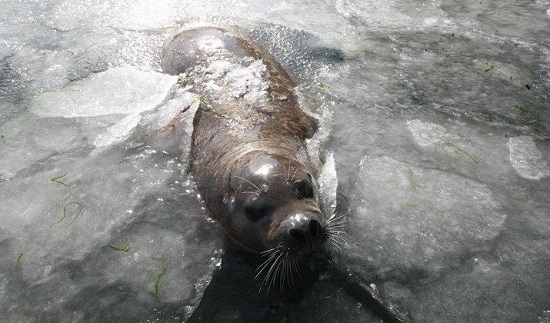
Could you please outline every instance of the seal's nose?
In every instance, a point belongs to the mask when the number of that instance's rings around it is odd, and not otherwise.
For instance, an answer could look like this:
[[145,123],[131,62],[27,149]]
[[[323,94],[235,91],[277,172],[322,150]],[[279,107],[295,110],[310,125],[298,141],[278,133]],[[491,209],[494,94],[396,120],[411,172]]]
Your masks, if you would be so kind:
[[323,246],[325,238],[325,233],[321,224],[317,219],[318,217],[312,214],[296,214],[286,219],[283,224],[284,230],[285,242],[290,246],[313,251],[316,250],[320,250]]

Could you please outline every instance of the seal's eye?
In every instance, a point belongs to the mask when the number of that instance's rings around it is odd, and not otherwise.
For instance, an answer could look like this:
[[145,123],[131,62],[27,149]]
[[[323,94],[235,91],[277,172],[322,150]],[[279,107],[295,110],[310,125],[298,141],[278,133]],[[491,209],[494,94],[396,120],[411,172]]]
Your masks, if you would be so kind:
[[271,214],[273,210],[273,206],[272,208],[269,204],[262,203],[258,203],[260,204],[255,204],[247,205],[245,208],[245,212],[248,219],[253,222],[256,222]]
[[311,185],[308,181],[300,180],[298,180],[291,183],[291,187],[293,190],[296,197],[300,199],[313,198],[314,194],[313,189]]

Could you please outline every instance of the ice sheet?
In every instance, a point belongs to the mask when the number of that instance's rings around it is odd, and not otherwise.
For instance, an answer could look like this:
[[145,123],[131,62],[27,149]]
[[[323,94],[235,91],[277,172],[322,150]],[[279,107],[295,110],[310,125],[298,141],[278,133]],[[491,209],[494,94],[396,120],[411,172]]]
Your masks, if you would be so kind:
[[434,274],[444,270],[466,255],[485,249],[487,244],[498,236],[502,229],[503,223],[507,216],[501,206],[487,186],[469,179],[436,170],[420,168],[385,157],[363,159],[353,202],[354,213],[353,224],[353,234],[358,238],[357,242],[365,252],[362,256],[366,262],[372,259],[382,276],[397,271],[418,270]]
[[550,176],[550,171],[548,164],[540,151],[537,147],[532,137],[526,136],[520,136],[518,137],[510,138],[508,143],[510,152],[510,162],[518,174],[522,177],[527,179],[538,180],[542,178]]
[[114,114],[128,114],[137,113],[152,109],[165,100],[170,90],[177,81],[177,77],[155,72],[145,72],[133,67],[116,67],[101,73],[95,74],[83,80],[72,83],[60,90],[44,92],[38,95],[33,101],[31,108],[34,113],[42,117],[87,117]]

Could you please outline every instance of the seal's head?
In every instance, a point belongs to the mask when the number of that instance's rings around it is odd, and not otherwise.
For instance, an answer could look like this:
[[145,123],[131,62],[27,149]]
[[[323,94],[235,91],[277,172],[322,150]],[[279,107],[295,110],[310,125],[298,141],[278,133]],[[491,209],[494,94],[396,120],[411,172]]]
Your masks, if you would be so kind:
[[314,179],[303,164],[285,157],[268,154],[262,154],[240,161],[231,174],[229,189],[223,199],[228,215],[225,220],[224,226],[229,236],[246,248],[263,254],[267,259],[259,269],[259,273],[265,271],[268,285],[277,280],[286,280],[291,283],[291,277],[283,277],[285,273],[292,277],[292,268],[296,268],[299,261],[322,249],[330,234],[327,227],[327,219],[318,205],[318,192]]

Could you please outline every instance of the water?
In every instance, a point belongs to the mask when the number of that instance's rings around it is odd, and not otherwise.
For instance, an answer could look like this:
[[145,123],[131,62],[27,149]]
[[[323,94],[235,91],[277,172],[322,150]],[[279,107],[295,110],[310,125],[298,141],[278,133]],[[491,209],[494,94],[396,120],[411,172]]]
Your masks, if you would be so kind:
[[[550,2],[544,0],[524,1],[325,1],[143,1],[0,1],[0,319],[5,322],[142,321],[254,321],[377,322],[385,316],[344,281],[368,287],[392,313],[413,321],[549,322],[550,314],[550,131]],[[178,88],[177,79],[160,73],[162,46],[179,22],[240,26],[275,55],[297,81],[301,100],[319,114],[322,128],[308,148],[326,162],[322,182],[327,204],[334,208],[333,194],[337,187],[337,211],[348,218],[349,244],[333,254],[334,265],[293,303],[270,303],[249,280],[253,270],[240,255],[226,251],[218,228],[209,221],[187,173],[191,110],[183,116],[177,135],[167,126],[185,106],[197,106],[197,96]]]

